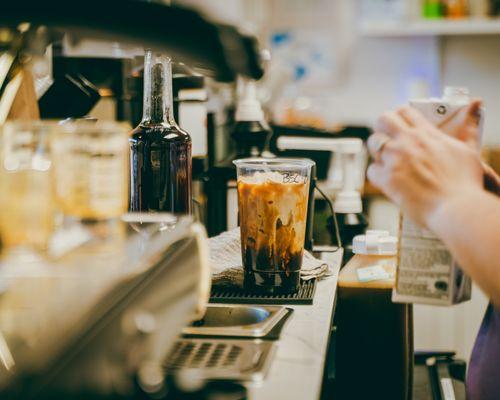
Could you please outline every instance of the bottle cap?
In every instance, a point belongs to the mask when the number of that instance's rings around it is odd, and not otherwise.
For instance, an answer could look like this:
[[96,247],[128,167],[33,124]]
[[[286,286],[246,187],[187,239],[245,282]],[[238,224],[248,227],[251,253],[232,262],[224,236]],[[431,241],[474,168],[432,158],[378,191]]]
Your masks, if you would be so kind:
[[395,236],[390,236],[388,231],[376,230],[368,230],[365,235],[359,235],[354,237],[353,242],[353,254],[380,255],[392,256],[397,254],[397,248],[398,240]]
[[237,108],[235,116],[236,121],[264,121],[264,114],[260,103],[258,99],[255,81],[251,80],[241,80],[243,86],[242,91],[242,95],[238,101]]
[[359,192],[355,191],[340,191],[336,196],[334,203],[334,209],[336,213],[346,214],[353,213],[362,213],[362,205],[361,196]]

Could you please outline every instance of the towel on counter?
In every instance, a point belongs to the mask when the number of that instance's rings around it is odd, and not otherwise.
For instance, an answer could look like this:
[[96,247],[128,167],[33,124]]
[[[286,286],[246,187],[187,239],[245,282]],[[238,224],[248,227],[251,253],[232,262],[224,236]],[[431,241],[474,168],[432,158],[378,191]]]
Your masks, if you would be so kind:
[[[243,280],[243,272],[240,239],[240,228],[235,229],[225,232],[215,237],[209,239],[210,259],[211,268],[214,281],[218,283],[241,284]],[[332,268],[327,262],[317,259],[309,251],[304,251],[303,260],[301,270],[301,279],[306,280],[316,278],[320,279],[332,274]]]

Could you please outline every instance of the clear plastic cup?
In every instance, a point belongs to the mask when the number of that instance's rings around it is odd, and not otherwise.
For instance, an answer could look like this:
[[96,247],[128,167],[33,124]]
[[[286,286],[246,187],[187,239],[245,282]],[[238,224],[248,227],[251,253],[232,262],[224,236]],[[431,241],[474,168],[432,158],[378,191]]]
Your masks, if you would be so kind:
[[0,234],[3,250],[11,250],[21,248],[44,252],[48,248],[49,242],[55,228],[55,209],[53,181],[53,160],[50,148],[50,137],[57,125],[51,122],[37,121],[15,121],[8,122],[3,126],[0,144]]
[[308,159],[292,159],[278,158],[272,159],[253,158],[236,160],[238,195],[242,256],[244,271],[244,286],[248,291],[267,293],[294,293],[299,289],[300,275],[305,238],[311,169],[315,162]]
[[128,135],[130,128],[129,124],[110,121],[98,122],[81,120],[74,122],[66,122],[60,125],[53,137],[52,150],[54,157],[54,166],[56,197],[57,203],[65,216],[82,221],[103,221],[117,219],[127,211],[128,205],[128,162],[129,154]]

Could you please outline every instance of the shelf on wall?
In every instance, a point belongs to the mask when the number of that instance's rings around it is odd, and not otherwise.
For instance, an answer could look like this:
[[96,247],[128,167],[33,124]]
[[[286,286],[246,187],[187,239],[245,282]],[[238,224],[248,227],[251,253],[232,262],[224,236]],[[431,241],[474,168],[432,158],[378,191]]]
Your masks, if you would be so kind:
[[423,20],[391,22],[389,21],[367,21],[360,23],[359,32],[361,36],[370,37],[397,37],[420,36],[436,36],[481,35],[491,35],[500,34],[500,18],[491,19],[483,18],[473,18],[475,19],[452,20],[441,19],[439,20]]

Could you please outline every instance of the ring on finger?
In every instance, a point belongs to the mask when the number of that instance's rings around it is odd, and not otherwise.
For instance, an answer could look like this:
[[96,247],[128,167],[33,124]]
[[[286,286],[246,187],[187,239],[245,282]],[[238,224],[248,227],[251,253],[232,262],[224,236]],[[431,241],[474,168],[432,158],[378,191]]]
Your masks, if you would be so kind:
[[370,152],[375,160],[375,161],[379,161],[380,159],[381,151],[382,153],[384,147],[391,139],[388,135],[381,133],[376,133],[371,137],[371,141]]

